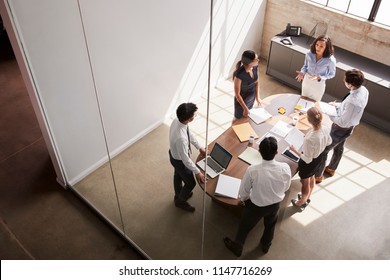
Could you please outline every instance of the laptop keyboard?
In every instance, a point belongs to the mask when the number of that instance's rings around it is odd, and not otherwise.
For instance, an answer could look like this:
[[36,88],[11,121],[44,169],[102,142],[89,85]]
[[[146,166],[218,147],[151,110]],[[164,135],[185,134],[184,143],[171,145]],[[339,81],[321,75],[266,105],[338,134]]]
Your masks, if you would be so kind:
[[221,172],[224,169],[218,165],[210,156],[207,160],[207,165],[211,168],[217,173]]

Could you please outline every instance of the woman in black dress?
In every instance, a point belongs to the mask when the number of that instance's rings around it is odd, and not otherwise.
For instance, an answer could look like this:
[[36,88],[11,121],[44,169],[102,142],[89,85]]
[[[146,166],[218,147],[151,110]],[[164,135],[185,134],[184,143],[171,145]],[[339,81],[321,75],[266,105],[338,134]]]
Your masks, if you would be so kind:
[[236,69],[233,74],[235,96],[234,107],[234,115],[236,119],[244,117],[248,117],[250,108],[254,107],[255,99],[260,107],[261,105],[261,101],[259,92],[258,71],[258,64],[259,60],[257,54],[251,50],[247,50],[243,52],[241,60],[236,64]]

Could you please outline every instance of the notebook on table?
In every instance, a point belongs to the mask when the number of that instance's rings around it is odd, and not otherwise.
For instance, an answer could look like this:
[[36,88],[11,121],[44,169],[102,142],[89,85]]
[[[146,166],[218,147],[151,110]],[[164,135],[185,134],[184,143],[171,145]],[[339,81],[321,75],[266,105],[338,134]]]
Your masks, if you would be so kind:
[[239,190],[241,182],[241,180],[240,179],[229,176],[222,174],[218,177],[218,180],[216,188],[216,189],[214,194],[217,195],[226,197],[231,198],[238,199],[239,194]]
[[250,165],[254,165],[259,164],[262,162],[262,158],[258,150],[252,147],[248,147],[237,157]]
[[[197,162],[197,166],[201,169],[206,172],[206,173],[210,178],[214,178],[225,171],[227,168],[233,156],[224,148],[219,144],[217,143],[216,142],[211,152],[207,157],[201,160]],[[207,167],[206,164],[206,159],[207,158]],[[206,169],[205,171],[205,167],[206,165]]]

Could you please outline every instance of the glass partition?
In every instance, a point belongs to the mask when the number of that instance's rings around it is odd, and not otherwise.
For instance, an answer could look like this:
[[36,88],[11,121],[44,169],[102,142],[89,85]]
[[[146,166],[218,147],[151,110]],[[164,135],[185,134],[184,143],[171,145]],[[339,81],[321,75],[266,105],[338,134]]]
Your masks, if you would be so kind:
[[[125,1],[113,6],[111,1],[100,1],[98,6],[94,0],[79,0],[79,8],[100,112],[110,159],[109,167],[114,178],[105,178],[98,169],[75,187],[87,200],[96,201],[99,196],[102,204],[93,204],[98,210],[110,208],[109,196],[104,193],[106,182],[112,180],[119,205],[119,216],[123,219],[123,233],[152,259],[179,259],[224,258],[224,251],[208,250],[208,246],[221,240],[237,222],[239,210],[229,209],[215,202],[197,185],[189,202],[197,209],[193,214],[174,207],[173,168],[169,161],[169,128],[178,105],[184,102],[195,102],[199,109],[196,119],[188,125],[203,146],[211,142],[230,126],[233,119],[233,106],[234,94],[232,81],[229,77],[242,51],[247,32],[255,25],[254,18],[259,16],[260,4],[255,1],[232,1],[224,0],[207,2],[171,0],[170,7],[174,6],[176,11],[193,11],[195,20],[188,21],[188,13],[175,13],[163,3],[153,1],[131,2]],[[97,182],[94,192],[84,191],[89,182]],[[195,161],[198,154],[194,152],[191,157]]]
[[[110,222],[119,232],[152,259],[226,259],[226,251],[221,238],[234,235],[240,214],[240,209],[215,202],[197,185],[189,202],[197,209],[194,213],[185,212],[174,206],[173,169],[169,161],[169,128],[178,105],[184,102],[195,102],[199,108],[197,118],[189,124],[191,130],[205,147],[232,125],[234,93],[231,77],[235,65],[244,50],[253,48],[258,54],[266,1],[196,1],[169,0],[169,5],[164,1],[145,0],[141,1],[80,0],[68,1],[39,0],[40,5],[18,0],[8,0],[36,91],[69,185],[88,203]],[[198,154],[194,152],[191,157],[195,161]]]
[[[7,0],[34,85],[68,184],[88,203],[106,218],[116,229],[153,259],[186,259],[221,258],[220,253],[208,249],[208,245],[220,241],[234,221],[235,214],[213,201],[197,185],[189,202],[197,208],[194,213],[185,212],[174,206],[173,171],[168,154],[168,133],[178,105],[184,102],[195,102],[198,106],[198,116],[189,126],[204,147],[231,126],[234,94],[230,75],[243,50],[253,48],[257,41],[247,34],[257,26],[261,1],[195,1],[169,0],[169,5],[164,1],[133,1],[85,0],[63,1],[40,0],[38,5],[19,0]],[[194,152],[192,157],[195,162],[198,154]]]
[[40,0],[38,6],[36,2],[27,2],[19,0],[7,0],[4,6],[12,22],[9,30],[17,39],[17,44],[22,55],[18,59],[18,63],[23,63],[30,80],[26,83],[30,96],[35,99],[40,114],[39,118],[48,129],[49,139],[55,154],[62,167],[68,186],[78,186],[74,189],[113,225],[119,230],[123,232],[123,224],[109,158],[108,149],[93,73],[82,21],[77,1],[60,1]]
[[[201,259],[202,242],[203,193],[197,185],[190,203],[197,209],[193,214],[174,207],[173,168],[168,159],[170,122],[175,118],[176,107],[183,102],[192,102],[201,96],[201,92],[207,86],[208,30],[209,5],[200,4],[196,1],[187,2],[172,0],[172,5],[183,11],[191,7],[198,12],[198,21],[194,22],[186,21],[187,14],[173,12],[166,8],[166,3],[151,1],[140,2],[122,1],[113,6],[112,1],[100,1],[98,6],[93,0],[80,0],[79,7],[92,71],[108,149],[111,167],[122,218],[124,235],[139,247],[152,259]],[[75,188],[89,200],[101,195],[101,204],[93,205],[98,209],[109,207],[104,191],[106,182],[111,179],[102,177],[99,184],[94,186],[96,193],[85,192],[84,182],[77,184]],[[205,132],[205,121],[198,119],[189,128],[200,127]],[[100,175],[99,169],[83,181],[97,181],[95,177]],[[153,25],[148,18],[153,18]],[[193,153],[194,161],[197,155]]]

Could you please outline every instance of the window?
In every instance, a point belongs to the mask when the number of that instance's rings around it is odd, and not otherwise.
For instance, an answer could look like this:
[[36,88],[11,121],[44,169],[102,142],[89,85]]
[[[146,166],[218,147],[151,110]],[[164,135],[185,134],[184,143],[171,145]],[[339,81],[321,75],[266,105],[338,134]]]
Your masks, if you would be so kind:
[[349,2],[351,1],[347,0],[329,0],[327,6],[341,11],[347,12],[348,10]]
[[[390,18],[388,14],[388,12],[390,8],[390,0],[382,0],[379,7],[378,11],[376,15],[375,22],[390,26]],[[387,14],[386,12],[387,10]]]
[[350,1],[349,9],[348,9],[347,13],[357,16],[367,19],[369,18],[370,14],[371,11],[375,1],[373,0],[367,0],[363,1],[359,0],[352,0],[354,1]]
[[309,0],[311,1],[325,6],[331,8],[372,21],[382,24],[390,26],[390,17],[384,12],[390,10],[390,0],[363,0],[365,1],[357,0]]

